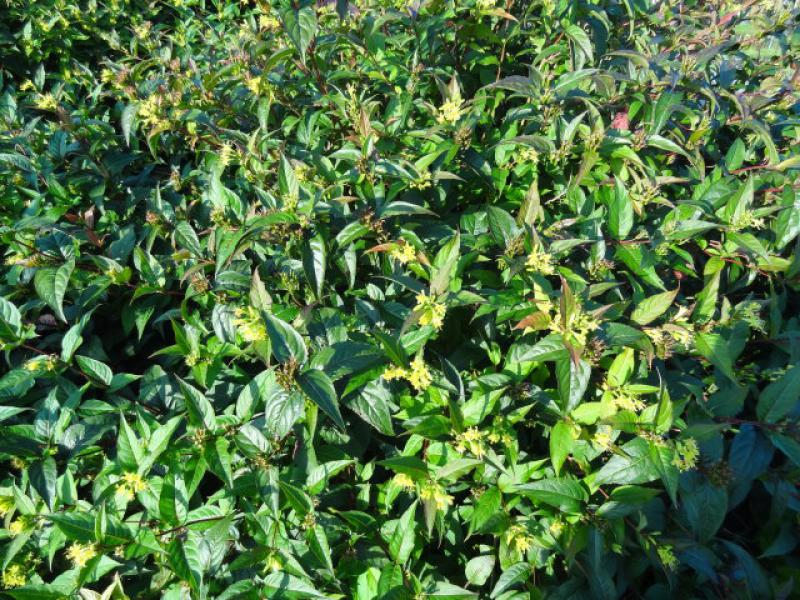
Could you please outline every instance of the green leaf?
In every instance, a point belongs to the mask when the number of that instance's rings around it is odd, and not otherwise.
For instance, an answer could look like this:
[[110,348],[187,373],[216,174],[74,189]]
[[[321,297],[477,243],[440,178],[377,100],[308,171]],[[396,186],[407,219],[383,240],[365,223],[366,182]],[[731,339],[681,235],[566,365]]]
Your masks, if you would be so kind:
[[216,425],[216,420],[214,408],[211,403],[202,392],[178,377],[179,384],[185,400],[190,424],[196,427],[202,427],[209,430],[213,430]]
[[316,34],[317,26],[317,21],[316,14],[313,8],[309,7],[305,7],[299,10],[285,10],[281,14],[285,30],[288,36],[301,56],[301,60],[305,63],[307,51]]
[[388,547],[390,555],[398,565],[404,565],[409,558],[414,548],[415,542],[415,515],[418,503],[416,500],[406,510],[398,521],[396,521],[394,530],[389,540]]
[[203,253],[198,236],[190,224],[186,221],[179,221],[175,228],[174,235],[176,243],[182,248],[187,249],[194,257],[202,257]]
[[106,386],[110,385],[113,377],[113,373],[110,367],[104,363],[89,357],[78,355],[75,359],[82,372],[88,376],[92,381],[101,383]]
[[621,446],[622,454],[616,454],[594,475],[593,484],[598,486],[606,484],[637,484],[649,482],[659,478],[660,474],[650,456],[649,443],[645,440],[638,437]]
[[705,542],[711,539],[723,524],[727,513],[728,499],[726,490],[722,487],[715,486],[694,473],[690,486],[682,490],[680,496],[680,502],[682,510],[692,531],[700,542]]
[[318,234],[313,237],[306,240],[303,246],[302,261],[306,277],[317,299],[321,301],[326,268],[327,255],[325,242],[321,235]]
[[[87,512],[67,512],[65,513],[51,513],[46,517],[60,530],[66,535],[67,539],[83,543],[95,543],[96,537],[95,516]],[[110,545],[120,545],[127,544],[131,539],[129,529],[109,515],[107,519],[105,542]]]
[[562,358],[556,361],[556,374],[558,382],[558,389],[560,404],[564,414],[568,414],[574,410],[580,403],[587,389],[591,375],[591,367],[589,363],[581,359],[576,362],[570,358]]
[[515,486],[515,491],[531,498],[537,503],[543,503],[571,513],[580,513],[582,504],[588,500],[588,493],[581,483],[574,479],[545,479]]
[[70,278],[75,266],[75,260],[71,259],[58,267],[48,267],[38,269],[34,277],[34,286],[39,297],[52,308],[58,318],[65,322],[66,320],[63,311],[63,302]]
[[[329,597],[319,591],[311,584],[294,576],[282,571],[279,571],[268,574],[263,580],[264,590],[269,595],[266,597],[287,597],[301,599],[327,599]],[[276,591],[281,596],[275,596]]]
[[436,256],[433,263],[433,272],[430,285],[430,291],[432,295],[439,295],[445,293],[449,288],[451,281],[453,280],[460,255],[460,234],[456,233],[439,251]]
[[738,381],[733,369],[734,364],[729,348],[728,343],[721,335],[713,333],[700,333],[695,336],[695,346],[698,352],[716,367],[732,381],[738,385]]
[[379,379],[369,383],[346,402],[347,407],[372,426],[378,431],[386,435],[393,436],[394,432],[391,415],[391,393],[386,383]]
[[465,567],[465,574],[467,581],[471,584],[479,587],[484,585],[488,580],[494,570],[496,560],[493,555],[481,555],[473,558],[468,561]]
[[510,363],[515,363],[535,361],[541,362],[563,360],[569,358],[569,354],[560,335],[552,334],[533,344],[522,342],[517,342],[510,348],[507,360]]
[[174,571],[182,581],[186,582],[196,594],[199,590],[203,581],[203,569],[197,545],[188,539],[185,541],[176,538],[171,541],[167,547],[167,557],[170,565]]
[[56,500],[57,466],[55,460],[51,457],[35,462],[30,466],[28,471],[31,483],[34,488],[51,511],[54,509]]
[[497,581],[490,595],[491,598],[497,598],[502,594],[516,585],[527,581],[531,575],[531,568],[529,564],[525,563],[517,563],[505,569]]
[[340,429],[345,429],[345,424],[340,412],[338,398],[333,384],[325,373],[316,369],[309,369],[300,374],[297,379],[298,384],[305,394],[327,414]]
[[558,421],[551,429],[549,441],[551,463],[556,474],[559,475],[562,466],[566,458],[572,450],[573,441],[574,441],[573,433],[574,427],[565,421]]
[[142,446],[136,435],[127,422],[124,416],[121,415],[119,431],[117,441],[117,460],[124,469],[131,471],[136,471],[142,461]]
[[293,359],[299,364],[302,365],[306,363],[308,355],[305,343],[301,335],[290,325],[284,321],[267,313],[263,313],[266,324],[266,329],[272,345],[272,353],[279,362],[285,363]]
[[622,182],[619,178],[616,178],[614,191],[610,194],[608,199],[609,221],[609,229],[615,239],[624,240],[630,232],[634,221],[634,216],[632,203]]
[[677,290],[664,292],[646,298],[637,304],[631,315],[631,320],[641,326],[647,325],[665,313],[672,305],[678,292],[678,288]]
[[158,506],[161,519],[172,526],[176,526],[184,523],[187,519],[188,507],[188,502],[187,491],[182,476],[172,467],[164,479],[161,489]]
[[781,377],[771,383],[760,393],[756,409],[758,419],[767,423],[775,423],[793,411],[800,399],[800,364],[794,364]]
[[417,457],[413,456],[395,456],[379,461],[378,464],[398,473],[402,473],[410,476],[414,478],[424,478],[428,476],[428,467],[426,463]]
[[312,552],[317,559],[328,571],[332,576],[334,573],[334,568],[331,556],[331,550],[328,543],[327,537],[323,528],[318,525],[314,525],[306,530],[305,538]]

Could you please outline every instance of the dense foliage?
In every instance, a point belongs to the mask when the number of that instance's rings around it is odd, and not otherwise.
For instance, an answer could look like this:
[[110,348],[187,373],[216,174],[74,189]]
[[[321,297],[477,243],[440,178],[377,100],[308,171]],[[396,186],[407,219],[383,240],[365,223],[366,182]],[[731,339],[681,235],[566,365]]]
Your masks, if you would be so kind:
[[509,599],[546,598],[786,598],[800,590],[800,477],[800,182],[800,9],[795,1],[562,0],[374,0],[302,3],[113,0],[0,0],[0,348],[0,597],[24,599],[196,598]]

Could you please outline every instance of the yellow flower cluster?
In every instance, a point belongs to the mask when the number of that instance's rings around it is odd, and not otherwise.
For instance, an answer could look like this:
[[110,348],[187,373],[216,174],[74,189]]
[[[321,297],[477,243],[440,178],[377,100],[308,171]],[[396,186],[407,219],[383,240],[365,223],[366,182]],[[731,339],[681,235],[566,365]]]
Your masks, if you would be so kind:
[[259,27],[262,31],[269,32],[273,32],[277,31],[281,29],[281,24],[279,20],[275,17],[271,15],[260,15],[258,22]]
[[42,110],[47,110],[52,111],[58,108],[58,103],[52,93],[48,93],[42,94],[37,97],[34,103],[35,107]]
[[87,544],[73,543],[67,550],[66,555],[76,568],[83,568],[93,558],[97,556],[97,550],[93,544]]
[[413,479],[409,475],[402,473],[395,475],[392,481],[398,487],[405,490],[410,491],[416,489],[416,485]]
[[460,96],[457,95],[446,101],[437,111],[436,121],[442,124],[452,124],[458,121],[461,117],[463,101]]
[[468,451],[478,458],[482,458],[485,451],[483,440],[486,434],[475,427],[470,427],[461,433],[457,434],[455,438],[456,445],[455,446],[456,451],[462,454]]
[[743,229],[751,228],[760,229],[764,227],[765,223],[763,218],[757,218],[753,212],[749,210],[745,210],[741,214],[734,218],[730,225],[731,230],[735,231],[739,231]]
[[446,307],[443,303],[437,302],[433,295],[429,296],[422,292],[416,296],[417,303],[414,310],[420,315],[419,322],[422,326],[430,325],[435,329],[441,329],[446,311]]
[[700,454],[699,448],[695,439],[691,438],[684,440],[680,440],[676,442],[675,449],[675,455],[672,464],[682,471],[687,471],[695,468]]
[[420,173],[420,176],[409,184],[413,189],[423,190],[431,187],[433,182],[433,175],[427,170],[425,170]]
[[24,515],[19,517],[10,523],[8,527],[8,530],[11,536],[14,537],[28,531],[32,528],[33,524],[33,518]]
[[269,82],[267,78],[260,76],[253,77],[247,77],[245,80],[246,87],[250,90],[253,95],[266,98],[271,101],[274,97],[275,91],[274,86]]
[[117,491],[127,500],[132,500],[138,492],[143,491],[147,489],[147,484],[143,478],[138,473],[132,472],[125,472],[117,485]]
[[549,529],[550,533],[556,538],[560,536],[564,529],[564,523],[559,520],[555,520],[550,524]]
[[539,155],[538,151],[533,148],[525,146],[518,150],[515,159],[516,164],[537,163],[539,159]]
[[424,360],[421,356],[417,356],[412,360],[409,370],[398,366],[391,366],[386,368],[381,376],[387,381],[398,379],[405,379],[418,391],[423,391],[429,387],[432,382],[432,376]]
[[593,444],[599,447],[604,449],[608,449],[612,442],[611,434],[606,431],[602,431],[598,430],[594,435],[591,440]]
[[510,548],[518,552],[523,553],[529,550],[533,543],[533,539],[526,528],[521,525],[513,525],[505,532],[505,542]]
[[14,506],[14,500],[12,496],[0,496],[0,518],[4,517]]
[[234,310],[235,317],[232,322],[237,328],[239,333],[245,342],[251,343],[265,340],[267,337],[266,326],[258,310],[251,306],[244,308],[238,308]]
[[592,332],[598,328],[601,323],[591,315],[578,308],[576,308],[567,320],[565,325],[562,321],[560,309],[556,309],[555,315],[552,319],[549,327],[552,332],[560,334],[581,346],[585,345],[588,337]]
[[414,246],[408,243],[403,243],[401,244],[396,244],[390,251],[390,257],[396,260],[402,264],[406,264],[416,260],[416,250]]
[[428,388],[432,382],[432,377],[430,372],[422,357],[423,356],[416,356],[411,363],[411,369],[406,375],[407,379],[412,386],[419,391],[422,391]]
[[612,404],[621,410],[626,410],[634,412],[637,412],[641,410],[645,407],[645,403],[635,394],[631,392],[625,387],[608,387],[607,392],[610,396]]
[[2,583],[4,588],[7,589],[24,586],[27,581],[22,565],[18,564],[13,564],[3,571],[2,576]]
[[281,571],[283,566],[281,561],[279,557],[276,553],[272,552],[267,556],[266,562],[266,567],[268,571],[274,572]]
[[670,570],[674,570],[678,567],[679,562],[674,553],[672,545],[664,545],[657,548],[657,554],[664,567]]
[[432,501],[438,510],[446,510],[453,502],[452,496],[446,493],[445,489],[439,484],[433,481],[429,481],[422,485],[419,494],[420,498],[424,501]]
[[32,373],[49,372],[54,371],[57,365],[57,359],[52,356],[41,356],[28,361],[23,365],[24,369]]
[[526,269],[531,272],[535,272],[544,275],[551,275],[555,272],[555,268],[552,255],[543,251],[536,247],[535,246],[528,256],[526,262]]

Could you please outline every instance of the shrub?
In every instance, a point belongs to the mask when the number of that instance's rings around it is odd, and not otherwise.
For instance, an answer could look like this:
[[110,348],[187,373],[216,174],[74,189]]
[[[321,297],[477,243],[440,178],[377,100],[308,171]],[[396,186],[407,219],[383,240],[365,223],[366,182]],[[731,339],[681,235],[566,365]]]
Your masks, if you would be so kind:
[[796,593],[800,390],[800,258],[798,9],[789,2],[511,1],[276,3],[182,1],[157,3],[6,0],[0,45],[9,60],[0,74],[0,171],[2,266],[0,335],[4,358],[0,387],[0,550],[3,593],[10,598],[347,598],[353,599],[787,597]]

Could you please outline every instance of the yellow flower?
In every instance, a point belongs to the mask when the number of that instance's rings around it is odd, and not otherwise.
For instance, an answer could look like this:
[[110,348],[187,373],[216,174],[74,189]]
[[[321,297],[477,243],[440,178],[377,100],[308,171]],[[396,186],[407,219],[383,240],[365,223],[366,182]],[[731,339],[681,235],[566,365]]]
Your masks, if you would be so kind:
[[436,301],[435,297],[429,296],[422,292],[416,296],[417,303],[414,310],[420,314],[419,323],[424,326],[429,324],[435,329],[440,329],[443,324],[443,320],[446,313],[446,306],[442,303]]
[[431,187],[433,182],[433,175],[427,169],[420,171],[420,176],[414,180],[409,184],[412,188],[420,190],[426,189]]
[[645,403],[635,394],[631,392],[625,387],[615,387],[607,386],[605,392],[609,394],[611,402],[617,409],[626,410],[633,412],[637,412],[641,410],[645,407]]
[[463,101],[460,96],[457,95],[446,101],[437,111],[436,121],[442,124],[452,124],[459,120],[462,110]]
[[226,143],[222,145],[222,146],[219,152],[219,162],[222,168],[225,168],[230,162],[231,158],[233,154],[233,145]]
[[281,24],[278,19],[271,15],[261,15],[258,20],[259,28],[264,31],[269,32],[273,32],[281,29]]
[[0,518],[1,518],[14,507],[14,500],[12,496],[0,496]]
[[398,379],[406,378],[407,371],[401,367],[396,366],[392,365],[392,366],[386,368],[381,376],[387,381]]
[[604,431],[597,431],[594,435],[591,441],[595,445],[601,448],[605,449],[609,448],[612,442],[611,436],[608,432]]
[[589,334],[598,328],[601,323],[591,315],[576,307],[571,314],[565,323],[562,322],[560,309],[556,309],[555,314],[552,319],[549,327],[552,332],[560,334],[581,346],[585,345]]
[[277,554],[271,552],[266,559],[266,568],[270,571],[274,572],[282,570],[282,563],[279,558]]
[[390,256],[402,264],[406,264],[416,260],[416,250],[414,246],[408,243],[404,243],[402,244],[397,244],[390,252]]
[[664,567],[670,570],[675,570],[679,563],[673,551],[673,547],[669,545],[664,545],[657,548],[657,553]]
[[675,447],[675,455],[672,463],[682,471],[687,471],[695,468],[697,464],[697,460],[700,453],[696,440],[692,438],[688,438],[685,440],[676,442]]
[[24,586],[27,581],[22,565],[18,564],[15,564],[8,567],[2,574],[2,581],[3,587],[7,589]]
[[28,529],[29,525],[28,520],[24,517],[20,517],[9,524],[8,530],[11,536],[14,537],[22,533]]
[[430,372],[424,362],[423,356],[417,355],[411,363],[411,368],[406,377],[411,385],[418,391],[424,391],[432,382],[432,377]]
[[555,537],[559,537],[562,532],[564,528],[564,523],[559,520],[555,520],[550,524],[549,529],[550,533]]
[[446,493],[445,489],[437,483],[432,481],[429,481],[423,485],[419,492],[420,498],[424,501],[434,501],[437,510],[445,510],[452,504],[453,500],[452,496]]
[[245,309],[236,309],[235,314],[237,318],[234,318],[232,322],[237,327],[238,331],[242,338],[246,343],[251,343],[265,340],[267,337],[266,326],[258,310],[250,306]]
[[406,369],[396,366],[390,366],[385,369],[382,375],[383,379],[387,381],[398,379],[406,379],[413,387],[419,391],[423,391],[432,383],[432,377],[421,356],[417,356],[411,363],[411,369]]
[[76,568],[82,568],[93,558],[97,556],[97,552],[95,546],[92,544],[87,544],[73,543],[67,550],[66,554],[67,558],[71,560],[73,564]]
[[507,545],[518,552],[523,553],[532,547],[533,539],[529,534],[526,528],[521,525],[514,525],[505,532],[505,540]]
[[412,478],[406,474],[401,473],[396,475],[393,479],[394,485],[406,490],[413,490],[416,488],[416,484]]
[[470,427],[463,432],[456,435],[456,451],[462,454],[468,451],[478,458],[482,458],[485,451],[482,439],[486,435],[475,427]]
[[533,163],[537,163],[539,159],[539,153],[533,148],[525,146],[518,150],[514,161],[518,164]]
[[553,258],[551,254],[542,251],[537,248],[534,248],[529,255],[526,261],[526,267],[528,271],[539,273],[543,275],[551,275],[555,272],[555,268],[553,264]]
[[35,107],[42,110],[55,110],[58,106],[58,104],[52,93],[48,93],[43,94],[39,95],[34,102]]
[[151,127],[155,127],[162,122],[161,111],[161,105],[160,98],[154,94],[138,104],[137,115],[143,122],[145,124]]
[[128,500],[132,500],[136,493],[143,491],[147,489],[147,483],[138,473],[132,472],[125,472],[117,485],[117,491]]

